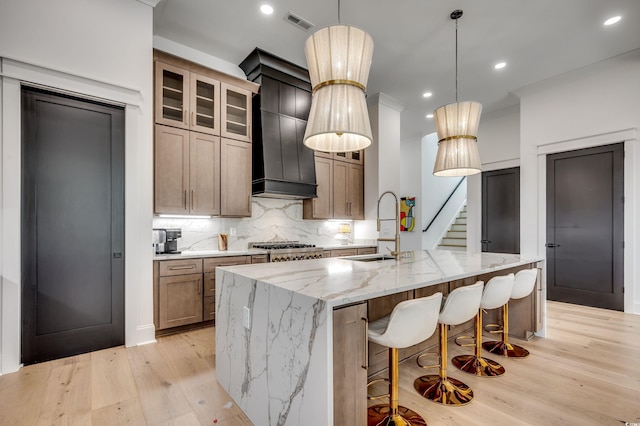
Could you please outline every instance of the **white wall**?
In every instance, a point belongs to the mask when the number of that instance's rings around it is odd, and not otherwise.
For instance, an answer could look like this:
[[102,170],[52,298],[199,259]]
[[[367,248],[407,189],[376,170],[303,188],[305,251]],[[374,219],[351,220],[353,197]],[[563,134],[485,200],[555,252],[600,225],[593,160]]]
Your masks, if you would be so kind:
[[401,247],[403,251],[407,250],[422,250],[422,229],[424,225],[424,219],[422,209],[423,205],[422,182],[422,174],[424,169],[422,159],[422,142],[419,138],[415,140],[401,142],[400,155],[401,153],[400,183],[401,193],[397,196],[416,196],[416,204],[413,210],[413,214],[415,223],[413,231],[409,232],[403,232],[401,236]]
[[[437,152],[438,142],[437,133],[432,133],[422,138],[422,196],[421,207],[423,224],[422,228],[428,225],[435,216],[461,179],[460,177],[438,177],[433,175],[433,169]],[[438,215],[428,231],[422,233],[422,249],[428,249],[435,248],[454,220],[466,200],[466,180],[460,186],[442,211]]]
[[0,16],[0,55],[3,59],[1,100],[2,104],[2,230],[2,262],[0,368],[0,373],[15,371],[20,365],[20,152],[20,82],[36,83],[61,90],[108,100],[125,106],[125,251],[126,255],[125,278],[125,337],[127,346],[154,341],[151,254],[152,188],[152,6],[131,0],[61,0],[54,2],[22,0],[10,2],[3,1]]
[[640,51],[635,51],[580,70],[529,86],[520,92],[521,104],[520,112],[521,202],[521,247],[523,255],[545,255],[544,240],[546,223],[545,210],[545,155],[550,153],[625,141],[625,311],[640,313],[640,280],[638,270],[640,263],[640,212],[638,206],[640,199],[640,160],[637,131],[640,126]]

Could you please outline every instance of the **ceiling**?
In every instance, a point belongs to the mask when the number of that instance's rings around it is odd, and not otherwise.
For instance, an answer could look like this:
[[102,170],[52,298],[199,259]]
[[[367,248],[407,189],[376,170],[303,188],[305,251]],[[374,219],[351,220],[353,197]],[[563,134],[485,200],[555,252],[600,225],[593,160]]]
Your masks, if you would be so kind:
[[[418,137],[435,131],[433,120],[425,117],[437,107],[455,101],[455,22],[448,17],[453,10],[462,9],[464,14],[458,23],[458,100],[474,100],[483,103],[483,115],[519,103],[515,91],[533,83],[640,48],[640,0],[458,0],[454,2],[443,0],[341,0],[339,22],[360,27],[372,35],[375,45],[367,93],[382,92],[406,104],[401,121],[401,140]],[[236,64],[240,63],[254,48],[258,47],[306,68],[303,44],[313,32],[321,27],[338,23],[338,0],[162,0],[154,10],[154,34]],[[283,19],[289,11],[315,25],[307,33]],[[258,7],[265,3],[272,5],[275,13],[265,17]],[[615,15],[623,16],[617,24],[605,27],[602,22]],[[501,70],[495,70],[493,66],[501,60],[508,64]],[[434,94],[429,99],[422,96],[427,90]]]

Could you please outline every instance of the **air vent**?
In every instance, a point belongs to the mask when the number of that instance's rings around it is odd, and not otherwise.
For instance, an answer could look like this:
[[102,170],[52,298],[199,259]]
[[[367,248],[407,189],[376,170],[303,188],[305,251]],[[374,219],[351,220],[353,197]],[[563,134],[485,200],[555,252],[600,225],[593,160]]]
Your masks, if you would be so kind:
[[303,30],[303,31],[307,31],[315,25],[306,20],[296,15],[291,12],[288,12],[285,17],[285,20],[290,23]]

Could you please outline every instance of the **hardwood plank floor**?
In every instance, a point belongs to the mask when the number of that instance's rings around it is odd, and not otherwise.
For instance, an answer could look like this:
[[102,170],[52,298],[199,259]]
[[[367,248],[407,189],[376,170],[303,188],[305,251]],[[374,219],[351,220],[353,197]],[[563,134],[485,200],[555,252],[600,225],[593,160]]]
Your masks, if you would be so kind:
[[[500,378],[478,378],[449,367],[449,375],[464,381],[475,391],[475,399],[471,404],[461,407],[443,407],[425,400],[413,390],[413,380],[426,372],[415,365],[415,358],[402,362],[400,368],[400,402],[423,415],[429,425],[622,425],[640,420],[640,316],[554,302],[547,302],[547,338],[521,342],[531,353],[530,358],[517,360],[492,357],[505,366],[507,373]],[[0,376],[0,425],[181,425],[247,426],[251,424],[215,380],[214,327],[159,338],[157,344],[128,348],[120,347],[24,367],[18,372]],[[469,351],[452,344],[448,347],[450,357]]]

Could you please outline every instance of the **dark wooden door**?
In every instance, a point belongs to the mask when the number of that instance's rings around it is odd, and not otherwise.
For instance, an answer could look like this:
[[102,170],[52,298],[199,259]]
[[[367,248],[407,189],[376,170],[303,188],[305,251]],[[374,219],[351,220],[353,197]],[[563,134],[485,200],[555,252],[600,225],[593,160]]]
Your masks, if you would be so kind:
[[555,154],[547,156],[547,299],[618,310],[623,311],[623,244],[624,144],[606,146]]
[[22,363],[29,364],[124,344],[124,109],[38,90],[24,88],[22,95]]
[[500,253],[520,253],[520,168],[516,167],[482,173],[482,251]]

